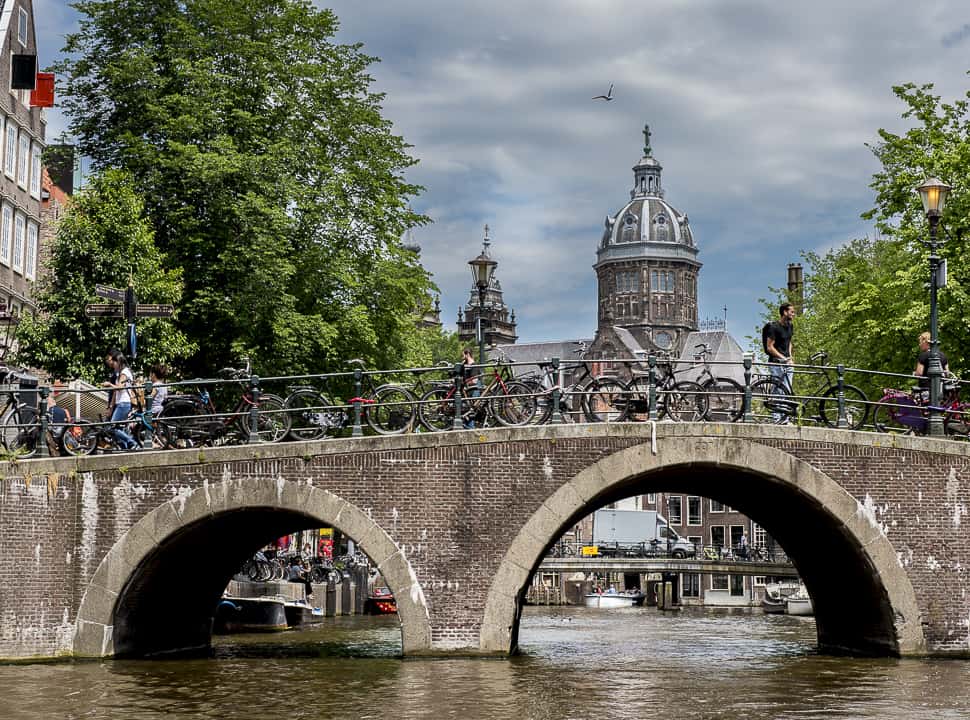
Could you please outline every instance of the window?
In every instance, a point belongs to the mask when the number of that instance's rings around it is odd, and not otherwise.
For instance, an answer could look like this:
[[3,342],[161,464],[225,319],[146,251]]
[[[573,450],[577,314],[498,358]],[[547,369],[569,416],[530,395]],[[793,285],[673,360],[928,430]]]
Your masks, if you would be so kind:
[[698,496],[688,496],[687,502],[688,506],[688,525],[701,525],[701,498]]
[[37,224],[33,222],[28,222],[27,227],[27,238],[25,264],[25,269],[24,274],[27,279],[33,281],[36,277],[36,270],[38,246],[39,228]]
[[682,498],[679,496],[671,496],[668,500],[668,520],[670,525],[681,525],[683,520],[682,517]]
[[29,160],[30,142],[29,136],[24,132],[20,132],[19,145],[17,160],[17,184],[22,188],[27,189]]
[[41,191],[41,148],[39,144],[33,143],[31,147],[30,166],[30,195],[36,199],[40,199]]
[[674,271],[665,271],[651,270],[651,288],[654,293],[674,293]]
[[725,574],[711,574],[711,590],[717,590],[724,591],[728,590],[729,576]]
[[669,233],[666,216],[661,213],[654,217],[655,234],[656,240],[660,242],[667,242],[669,239]]
[[696,573],[685,573],[681,575],[682,581],[682,597],[689,597],[698,598],[700,595],[700,574]]
[[651,505],[656,505],[656,494],[654,493],[648,493],[647,496],[647,503]]
[[740,545],[741,539],[742,534],[744,534],[744,527],[741,525],[732,525],[730,528],[730,532],[731,546],[736,547]]
[[744,597],[744,576],[740,575],[730,575],[730,595],[736,597]]
[[725,545],[725,530],[724,526],[713,526],[710,528],[711,538],[711,545],[719,549]]
[[28,42],[28,15],[26,10],[22,6],[19,10],[18,33],[18,40],[22,46],[26,47]]
[[766,576],[754,576],[752,580],[753,586],[758,587],[762,587],[766,585]]
[[710,500],[710,513],[720,513],[724,512],[724,505],[719,502],[714,500]]
[[16,169],[17,141],[17,126],[11,118],[8,118],[6,128],[6,142],[4,162],[4,168],[5,174],[11,178],[14,178]]
[[618,271],[616,274],[616,293],[634,293],[639,291],[637,273],[634,269],[634,271]]
[[12,267],[16,272],[23,273],[23,256],[25,237],[25,228],[26,224],[25,217],[19,213],[15,213],[14,238],[13,248]]
[[759,525],[757,523],[753,523],[752,538],[752,545],[758,547],[766,547],[768,543],[768,537],[766,531]]
[[0,263],[9,267],[11,259],[11,252],[13,228],[13,208],[8,204],[4,203],[2,211],[2,225],[0,225]]
[[703,545],[703,538],[700,536],[687,536],[687,540],[693,544],[699,553]]

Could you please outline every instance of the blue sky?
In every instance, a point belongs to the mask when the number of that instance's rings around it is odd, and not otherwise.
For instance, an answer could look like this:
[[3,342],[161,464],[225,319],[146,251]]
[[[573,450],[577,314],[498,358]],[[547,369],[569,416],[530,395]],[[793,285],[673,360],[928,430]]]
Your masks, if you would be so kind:
[[[385,112],[420,161],[408,177],[426,188],[413,207],[435,219],[432,225],[414,231],[425,264],[442,290],[442,320],[452,324],[472,285],[466,262],[480,252],[483,225],[488,222],[506,300],[516,311],[521,342],[591,336],[595,328],[596,288],[592,267],[605,216],[617,212],[629,198],[633,164],[641,157],[643,123],[650,123],[654,156],[662,163],[667,202],[689,215],[703,266],[699,284],[701,317],[720,318],[726,305],[729,331],[742,340],[760,326],[761,298],[785,282],[787,263],[797,261],[801,250],[823,250],[872,231],[859,215],[871,207],[873,195],[868,186],[877,164],[864,144],[874,142],[879,128],[902,131],[901,107],[890,87],[906,82],[933,83],[945,98],[961,97],[970,86],[970,4],[957,0],[930,0],[921,4],[870,0],[789,4],[754,0],[592,0],[472,1],[338,0],[329,4],[340,20],[339,41],[360,43],[382,61],[372,68],[376,89],[386,93]],[[33,0],[42,67],[56,58],[77,17],[63,0]],[[65,123],[56,111],[50,114],[48,137],[58,136]],[[613,103],[590,100],[615,83]]]

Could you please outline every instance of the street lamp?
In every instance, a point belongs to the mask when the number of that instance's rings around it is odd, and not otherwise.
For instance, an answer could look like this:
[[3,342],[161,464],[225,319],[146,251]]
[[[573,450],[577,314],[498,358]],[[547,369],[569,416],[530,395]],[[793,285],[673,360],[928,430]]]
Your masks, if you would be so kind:
[[940,412],[941,389],[943,372],[938,343],[938,321],[937,296],[939,281],[940,258],[937,251],[941,243],[938,239],[938,228],[947,197],[952,187],[935,178],[929,178],[917,189],[930,227],[929,242],[924,242],[930,250],[930,347],[926,373],[930,381],[930,411],[928,431],[930,435],[944,435],[943,417]]
[[485,306],[485,296],[488,289],[495,269],[498,263],[488,255],[489,240],[486,231],[486,236],[481,254],[469,262],[475,286],[477,287],[479,300],[478,325],[479,353],[479,364],[485,365],[485,343],[483,321]]

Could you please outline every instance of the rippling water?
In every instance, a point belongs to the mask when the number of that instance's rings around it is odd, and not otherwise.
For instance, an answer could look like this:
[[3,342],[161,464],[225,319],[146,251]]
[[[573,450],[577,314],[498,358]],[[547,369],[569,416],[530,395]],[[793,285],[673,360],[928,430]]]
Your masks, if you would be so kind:
[[311,630],[268,636],[219,638],[211,658],[187,660],[87,662],[0,666],[0,718],[13,720],[43,718],[257,718],[453,718],[472,719],[578,718],[827,718],[970,718],[970,664],[964,661],[861,660],[820,656],[815,653],[815,628],[812,619],[697,610],[664,615],[651,608],[598,611],[575,608],[528,608],[523,618],[520,638],[523,655],[510,659],[402,659],[396,617],[337,617]]

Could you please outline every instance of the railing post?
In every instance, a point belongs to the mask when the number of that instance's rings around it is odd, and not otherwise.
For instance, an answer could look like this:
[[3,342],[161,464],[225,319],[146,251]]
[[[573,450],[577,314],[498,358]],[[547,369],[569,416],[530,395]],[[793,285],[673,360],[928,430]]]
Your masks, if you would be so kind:
[[455,386],[453,395],[454,407],[454,415],[452,427],[453,430],[460,430],[464,428],[462,413],[462,392],[466,377],[466,365],[463,363],[456,363],[454,369]]
[[658,416],[657,413],[657,359],[655,354],[651,353],[648,357],[648,367],[649,371],[648,378],[648,404],[649,414],[648,416],[651,421],[656,421]]
[[843,364],[838,364],[836,369],[837,371],[837,392],[838,412],[837,427],[845,429],[849,426],[846,415],[844,384],[844,373],[845,369]]
[[249,410],[249,420],[250,430],[248,442],[252,444],[259,442],[259,399],[260,395],[259,382],[259,377],[252,374],[249,381],[250,385],[250,398],[252,403]]
[[144,397],[145,407],[143,408],[144,418],[144,423],[140,425],[142,436],[142,448],[146,448],[151,449],[153,445],[153,438],[154,434],[152,410],[152,396],[153,384],[150,379],[145,382]]
[[743,414],[743,422],[750,423],[754,421],[752,413],[752,402],[751,381],[752,375],[753,357],[753,353],[744,353],[743,357],[744,377]]
[[554,386],[552,390],[552,409],[551,422],[554,424],[562,424],[564,421],[561,411],[562,371],[560,364],[560,358],[554,356],[551,361],[554,380]]
[[359,437],[363,436],[362,423],[361,425],[362,415],[362,382],[363,372],[360,367],[356,367],[354,371],[355,395],[353,401],[354,420],[352,431],[352,437]]
[[47,386],[40,386],[38,396],[38,417],[40,424],[40,432],[37,441],[37,454],[42,457],[49,457],[50,451],[47,443],[48,427],[47,399],[51,389]]

